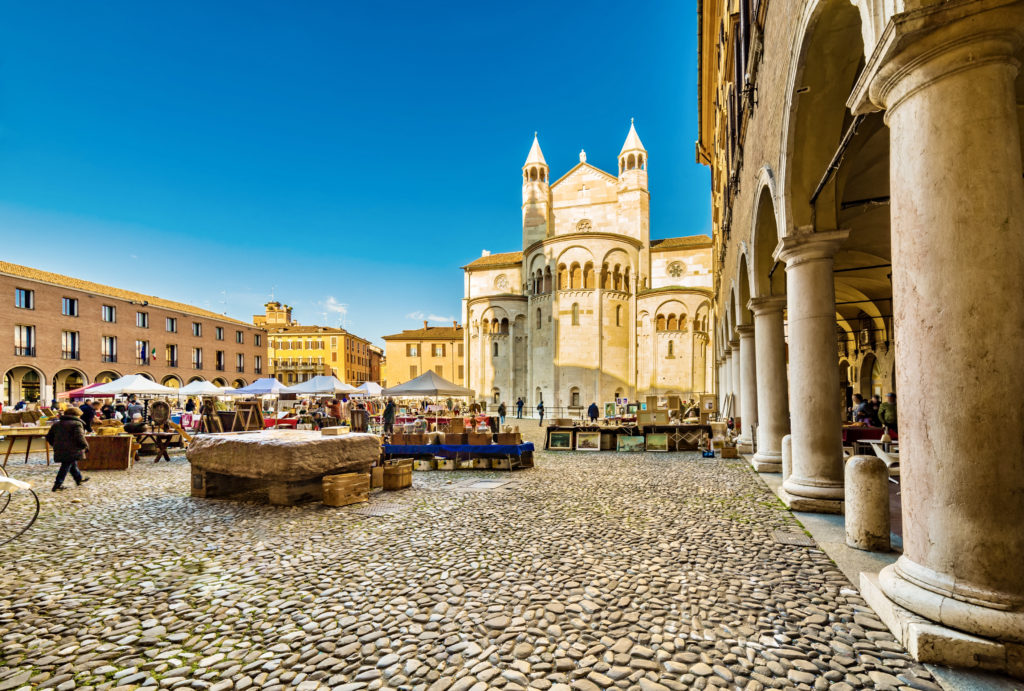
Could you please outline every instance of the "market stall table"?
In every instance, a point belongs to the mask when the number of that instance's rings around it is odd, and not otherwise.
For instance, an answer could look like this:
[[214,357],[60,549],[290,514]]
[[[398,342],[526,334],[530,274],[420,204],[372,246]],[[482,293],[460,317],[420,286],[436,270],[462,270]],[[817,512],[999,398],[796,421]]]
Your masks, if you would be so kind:
[[50,447],[45,438],[49,428],[37,427],[10,427],[8,428],[0,428],[0,435],[8,440],[6,452],[2,467],[6,468],[7,463],[15,443],[18,438],[24,438],[26,443],[25,452],[25,462],[28,463],[30,450],[31,451],[33,440],[37,439],[41,439],[45,450],[47,465],[50,465]]
[[162,458],[167,461],[171,461],[167,450],[167,446],[175,435],[169,432],[152,432],[144,432],[132,433],[132,435],[140,445],[144,444],[148,438],[157,448],[157,453],[154,462],[158,462]]
[[280,427],[285,427],[293,429],[296,429],[299,419],[297,418],[264,418],[264,426],[268,429]]
[[456,459],[492,457],[507,458],[515,457],[521,460],[520,467],[533,467],[533,461],[534,443],[527,442],[516,445],[504,445],[500,444],[480,445],[456,445],[438,444],[406,445],[384,444],[383,449],[385,457],[440,457]]

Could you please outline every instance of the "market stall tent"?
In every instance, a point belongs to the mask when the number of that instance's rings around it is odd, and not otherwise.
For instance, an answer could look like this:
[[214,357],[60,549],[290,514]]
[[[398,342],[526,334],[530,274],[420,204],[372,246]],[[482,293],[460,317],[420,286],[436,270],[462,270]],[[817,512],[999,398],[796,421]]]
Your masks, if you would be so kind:
[[91,397],[106,398],[112,398],[115,394],[109,394],[97,393],[95,390],[105,384],[95,383],[83,387],[58,393],[57,398],[79,399]]
[[274,396],[284,393],[293,393],[293,390],[274,378],[261,378],[249,385],[238,389],[229,389],[223,390],[223,394],[235,396],[265,396],[269,395]]
[[184,396],[190,396],[211,395],[215,396],[224,395],[224,388],[215,385],[207,381],[194,381],[176,390],[178,394]]
[[432,370],[428,370],[421,375],[405,383],[382,390],[382,395],[386,396],[409,397],[433,397],[444,396],[467,397],[475,397],[473,390],[453,383],[443,378]]
[[129,395],[133,394],[140,395],[177,395],[181,389],[172,388],[164,386],[142,375],[134,374],[125,376],[113,381],[88,390],[90,395]]
[[286,388],[288,393],[303,394],[354,394],[359,390],[338,379],[337,377],[329,375],[320,375],[312,378],[307,381]]
[[381,386],[374,382],[365,382],[356,389],[357,393],[356,395],[367,396],[380,396],[383,390]]

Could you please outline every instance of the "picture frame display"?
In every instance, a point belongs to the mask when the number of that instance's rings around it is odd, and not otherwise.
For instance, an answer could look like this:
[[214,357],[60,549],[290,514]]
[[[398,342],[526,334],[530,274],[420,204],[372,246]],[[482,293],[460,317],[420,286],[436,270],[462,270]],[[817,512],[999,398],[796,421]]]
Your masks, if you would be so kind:
[[638,403],[628,403],[626,406],[626,411],[627,415],[634,415],[638,412],[639,408]]
[[668,452],[668,433],[648,433],[646,436],[646,450],[653,452]]
[[576,451],[601,451],[601,435],[600,431],[590,432],[579,431],[576,436]]
[[641,452],[645,450],[645,437],[640,435],[633,436],[631,435],[621,434],[617,436],[617,450],[621,452]]
[[572,441],[573,431],[550,431],[549,436],[548,445],[550,450],[573,450]]
[[611,418],[617,416],[617,408],[616,403],[612,402],[605,402],[604,405],[604,418]]

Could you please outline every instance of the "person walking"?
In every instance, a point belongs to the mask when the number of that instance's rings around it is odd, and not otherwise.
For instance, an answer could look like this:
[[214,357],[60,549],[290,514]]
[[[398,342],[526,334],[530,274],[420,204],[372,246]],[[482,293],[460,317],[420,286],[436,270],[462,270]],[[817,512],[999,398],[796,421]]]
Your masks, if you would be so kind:
[[498,408],[498,414],[501,426],[504,426],[505,422],[507,409],[505,403],[501,402]]
[[396,416],[396,406],[393,398],[389,397],[382,416],[385,436],[393,434],[394,427]]
[[53,493],[63,489],[63,483],[69,471],[77,486],[87,482],[89,478],[83,477],[77,466],[77,462],[83,459],[88,448],[84,425],[80,419],[82,410],[74,407],[70,407],[62,413],[59,420],[51,426],[46,436],[46,441],[53,449],[55,462],[60,466],[52,489]]
[[524,406],[524,401],[522,397],[519,397],[516,403],[517,413],[517,419],[522,419],[522,413]]
[[80,405],[81,417],[81,422],[87,431],[91,433],[92,431],[92,422],[96,416],[96,411],[92,405],[92,401],[86,400]]
[[145,408],[142,404],[138,402],[135,396],[131,395],[128,400],[128,404],[126,408],[126,415],[128,419],[134,418],[135,413],[145,417]]
[[599,409],[596,402],[592,402],[588,409],[588,416],[591,422],[591,424],[595,424],[599,416]]
[[189,397],[185,405],[184,410],[188,413],[194,413],[196,409],[196,404],[195,400],[191,397]]
[[879,408],[878,414],[881,424],[886,427],[892,432],[898,432],[898,421],[896,395],[895,393],[888,393],[886,396],[886,402],[881,404]]
[[543,422],[544,412],[544,406],[543,401],[540,401],[537,406],[537,408],[539,419],[539,426],[542,426]]

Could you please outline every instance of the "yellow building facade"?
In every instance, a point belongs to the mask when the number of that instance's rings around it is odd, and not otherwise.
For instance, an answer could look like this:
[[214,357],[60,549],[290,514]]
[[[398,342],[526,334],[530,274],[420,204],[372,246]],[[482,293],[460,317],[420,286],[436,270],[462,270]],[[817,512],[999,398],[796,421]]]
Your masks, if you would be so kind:
[[403,331],[396,334],[384,336],[387,386],[395,386],[408,381],[430,370],[447,380],[459,385],[464,385],[465,375],[464,335],[462,327],[455,322],[450,327],[430,326],[425,321],[423,328]]

